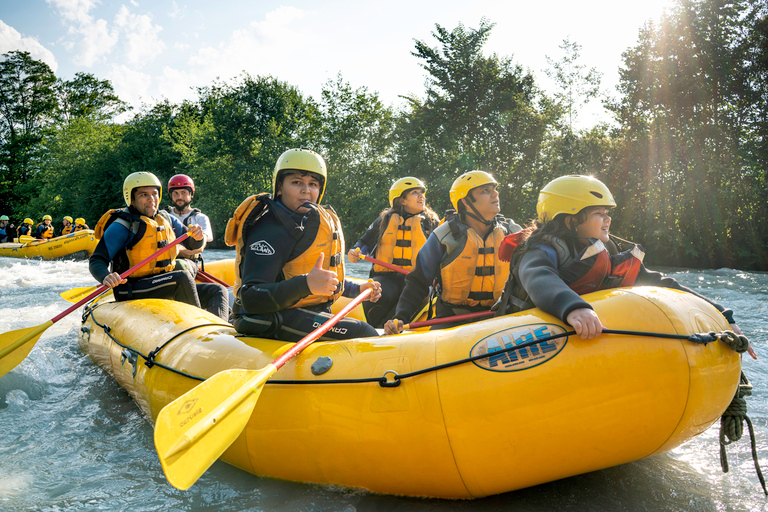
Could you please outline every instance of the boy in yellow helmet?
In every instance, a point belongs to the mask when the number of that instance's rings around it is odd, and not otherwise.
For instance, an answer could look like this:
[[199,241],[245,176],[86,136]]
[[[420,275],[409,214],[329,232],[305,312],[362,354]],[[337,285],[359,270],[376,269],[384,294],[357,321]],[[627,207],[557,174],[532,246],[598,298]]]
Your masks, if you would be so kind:
[[145,298],[163,298],[177,300],[201,308],[201,298],[207,310],[226,320],[229,315],[228,293],[222,285],[208,283],[195,284],[189,272],[182,270],[174,271],[176,253],[176,247],[140,268],[127,278],[121,278],[120,274],[153,254],[186,232],[191,236],[183,242],[189,248],[197,248],[203,244],[203,232],[199,225],[184,226],[166,212],[158,209],[162,187],[156,176],[147,172],[138,172],[130,175],[124,180],[123,193],[127,208],[110,211],[104,214],[96,225],[94,235],[99,241],[89,261],[89,270],[97,281],[114,290],[114,295],[117,301]]
[[62,221],[63,227],[61,233],[62,236],[69,234],[73,231],[74,226],[73,225],[73,218],[70,216],[64,216]]
[[24,236],[33,236],[33,229],[34,223],[31,218],[25,218],[23,222],[17,228],[17,238]]
[[[372,301],[378,300],[381,290],[379,283],[355,284],[344,277],[344,240],[339,220],[331,207],[319,205],[325,189],[327,174],[325,163],[321,156],[313,151],[304,148],[288,150],[279,157],[273,173],[273,198],[269,193],[248,197],[238,208],[227,226],[225,240],[228,245],[236,245],[235,303],[232,308],[234,328],[241,333],[296,342],[329,318],[331,305],[340,295],[353,296],[366,289],[373,288]],[[377,336],[376,330],[366,322],[344,317],[322,339],[342,339]]]
[[90,229],[86,222],[84,218],[77,218],[75,221],[74,225],[73,232],[77,232],[82,230],[86,230]]
[[[418,255],[415,268],[406,278],[405,288],[398,302],[394,320],[387,321],[384,328],[388,335],[401,332],[403,322],[410,322],[420,309],[420,305],[428,295],[431,283],[436,279],[438,284],[438,297],[435,316],[439,318],[479,311],[489,310],[501,295],[508,273],[508,267],[498,258],[498,248],[502,239],[508,234],[522,229],[516,223],[500,215],[500,203],[496,180],[487,172],[475,170],[461,175],[454,182],[450,190],[450,200],[456,210],[446,213],[446,221],[434,230]],[[449,322],[432,328],[444,328],[458,325],[462,322]]]

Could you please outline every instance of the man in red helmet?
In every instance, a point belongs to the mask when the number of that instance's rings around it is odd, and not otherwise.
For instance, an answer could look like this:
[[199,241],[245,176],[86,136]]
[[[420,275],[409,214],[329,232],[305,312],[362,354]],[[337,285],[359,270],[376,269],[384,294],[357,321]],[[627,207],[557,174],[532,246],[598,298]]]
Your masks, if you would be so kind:
[[191,204],[195,191],[194,181],[188,176],[183,174],[176,174],[169,180],[168,189],[173,205],[166,208],[169,213],[180,221],[184,226],[188,226],[196,224],[201,227],[205,236],[203,246],[197,249],[180,248],[178,257],[197,261],[201,259],[201,254],[206,244],[213,241],[213,235],[209,218],[197,208],[191,208]]

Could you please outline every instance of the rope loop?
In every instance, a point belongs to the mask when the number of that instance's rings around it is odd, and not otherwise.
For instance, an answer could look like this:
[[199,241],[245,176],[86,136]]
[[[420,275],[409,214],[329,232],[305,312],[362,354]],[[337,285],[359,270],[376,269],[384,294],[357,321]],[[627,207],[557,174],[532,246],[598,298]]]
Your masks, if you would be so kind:
[[[751,396],[753,387],[743,371],[740,377],[740,382],[734,397],[721,418],[719,439],[720,443],[720,458],[722,471],[726,473],[730,470],[727,459],[726,446],[741,439],[743,432],[743,423],[746,422],[749,430],[752,456],[758,478],[766,496],[768,496],[768,489],[759,464],[753,425],[747,414],[747,406],[745,397]],[[728,331],[734,337],[738,337],[735,333]]]
[[748,338],[742,334],[736,334],[735,332],[728,330],[721,332],[719,338],[724,342],[736,352],[741,353],[747,351],[750,345]]

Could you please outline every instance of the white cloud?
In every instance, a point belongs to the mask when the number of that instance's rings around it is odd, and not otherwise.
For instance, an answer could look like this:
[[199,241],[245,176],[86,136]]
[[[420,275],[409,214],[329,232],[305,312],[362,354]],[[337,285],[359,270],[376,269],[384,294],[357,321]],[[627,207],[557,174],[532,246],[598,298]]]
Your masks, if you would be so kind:
[[58,64],[52,52],[47,49],[34,38],[24,37],[16,30],[0,20],[0,54],[14,50],[27,51],[34,59],[42,61],[49,65],[55,74]]
[[184,14],[182,10],[178,5],[176,1],[172,1],[172,9],[167,13],[170,18],[173,19],[182,18]]
[[112,69],[107,78],[111,81],[116,92],[119,97],[130,104],[136,106],[140,105],[142,101],[149,102],[153,83],[151,75],[132,69],[125,65],[113,65]]
[[50,5],[54,6],[62,17],[64,23],[68,28],[68,35],[79,40],[75,43],[68,41],[64,43],[66,49],[76,49],[80,51],[73,61],[88,68],[105,58],[111,51],[119,38],[115,30],[109,30],[106,20],[101,19],[95,20],[89,13],[95,6],[98,0],[46,0]]
[[312,12],[304,11],[294,7],[280,7],[266,14],[264,21],[253,21],[247,28],[235,30],[228,39],[215,46],[203,46],[189,58],[189,68],[203,81],[209,81],[218,77],[227,80],[239,75],[244,71],[256,75],[271,75],[287,81],[309,74],[318,73],[322,65],[323,48],[328,44],[328,38],[322,25],[315,22]]
[[159,34],[162,30],[161,26],[152,23],[152,18],[148,15],[138,15],[130,13],[125,6],[121,7],[115,18],[115,24],[125,36],[125,57],[129,64],[140,66],[152,61],[166,49],[165,43],[160,39]]

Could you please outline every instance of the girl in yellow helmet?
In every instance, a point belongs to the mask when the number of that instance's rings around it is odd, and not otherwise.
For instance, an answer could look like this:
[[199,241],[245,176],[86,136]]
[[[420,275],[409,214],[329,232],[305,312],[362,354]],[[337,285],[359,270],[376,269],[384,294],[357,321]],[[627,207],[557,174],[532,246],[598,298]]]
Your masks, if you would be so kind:
[[[392,185],[389,192],[390,208],[383,210],[349,252],[347,257],[352,264],[360,260],[359,252],[372,255],[377,259],[410,271],[415,267],[417,255],[431,233],[439,223],[439,219],[433,210],[426,205],[426,186],[420,179],[412,177],[397,179]],[[364,302],[363,307],[368,323],[379,328],[394,315],[394,308],[405,286],[405,275],[379,265],[373,265],[369,276],[382,285],[382,298],[376,303]]]
[[[369,300],[376,301],[380,295],[380,285],[376,282],[359,285],[344,278],[344,239],[339,220],[332,207],[319,204],[326,186],[327,172],[325,162],[319,154],[304,148],[287,150],[279,157],[273,173],[273,194],[261,194],[245,198],[226,226],[225,243],[236,246],[235,283],[232,289],[236,299],[232,309],[232,324],[239,333],[296,342],[331,317],[331,304],[341,296],[354,296],[370,287],[374,290]],[[377,336],[376,329],[358,319],[344,318],[320,339],[343,339]]]
[[637,244],[620,253],[609,236],[611,223],[610,210],[617,205],[610,191],[601,181],[589,176],[573,175],[556,178],[541,190],[537,206],[537,219],[534,225],[520,233],[508,236],[502,243],[500,254],[506,261],[510,261],[510,276],[500,306],[501,311],[509,313],[537,307],[571,325],[581,338],[590,339],[599,335],[605,328],[589,303],[582,299],[580,295],[601,289],[638,285],[658,286],[677,289],[696,295],[706,300],[722,312],[736,333],[742,333],[734,321],[732,312],[660,273],[647,270],[642,263],[644,254]]

